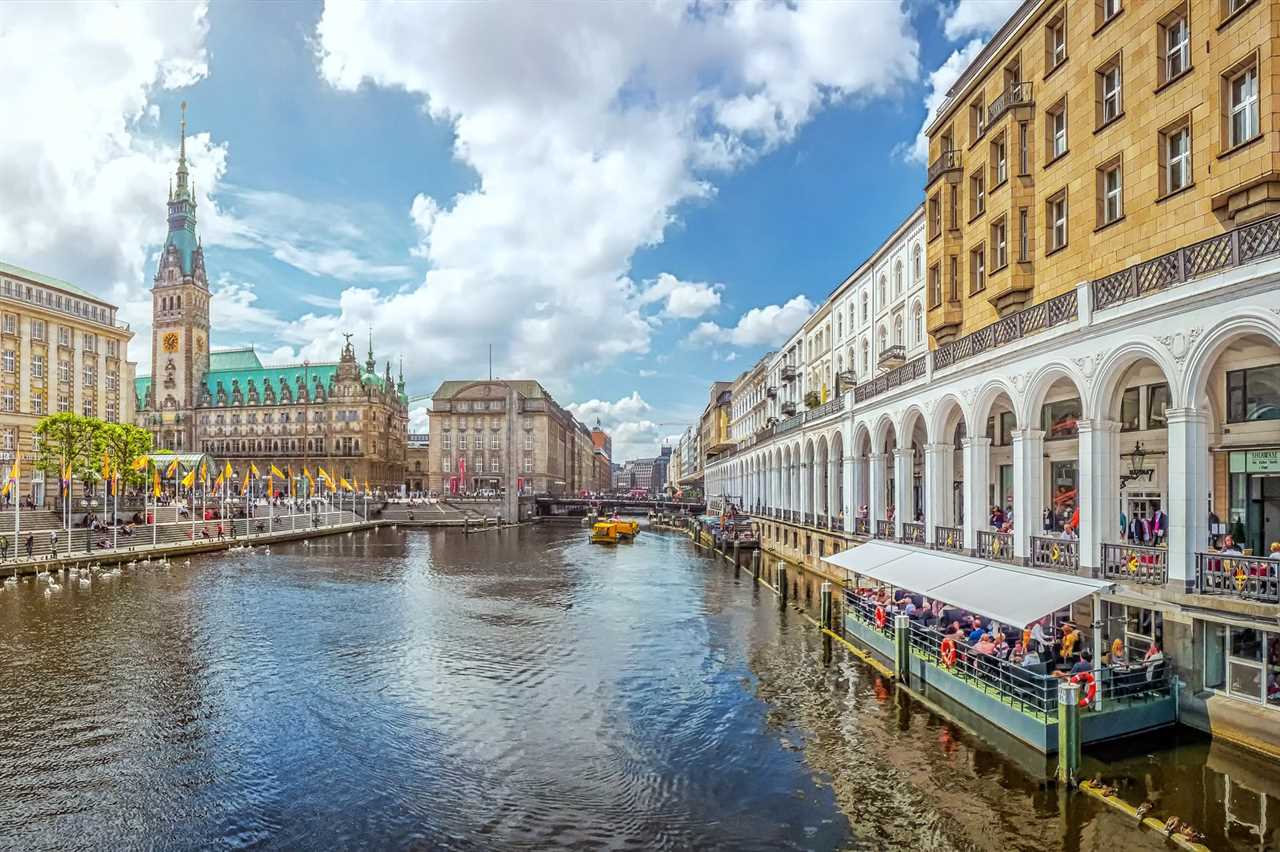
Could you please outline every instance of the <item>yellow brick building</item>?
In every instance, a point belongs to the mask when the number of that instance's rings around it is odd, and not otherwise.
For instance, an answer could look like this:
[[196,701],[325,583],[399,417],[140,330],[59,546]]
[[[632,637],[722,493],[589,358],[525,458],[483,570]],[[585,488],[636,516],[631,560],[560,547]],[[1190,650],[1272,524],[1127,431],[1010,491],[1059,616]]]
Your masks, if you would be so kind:
[[1278,119],[1270,103],[1277,78],[1276,56],[1280,43],[1280,8],[1263,0],[1185,0],[1179,3],[1130,0],[1027,0],[954,85],[929,128],[930,156],[926,192],[929,333],[944,344],[1021,309],[1073,290],[1080,281],[1095,279],[1280,210],[1280,156],[1266,134]]

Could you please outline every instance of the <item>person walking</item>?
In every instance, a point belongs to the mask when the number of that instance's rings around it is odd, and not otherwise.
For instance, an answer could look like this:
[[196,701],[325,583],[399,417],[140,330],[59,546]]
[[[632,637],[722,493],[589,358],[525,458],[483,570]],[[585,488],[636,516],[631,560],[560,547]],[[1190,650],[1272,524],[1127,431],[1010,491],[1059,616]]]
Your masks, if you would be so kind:
[[8,560],[8,550],[10,542],[7,535],[0,535],[0,560]]
[[25,552],[28,559],[32,557],[34,545],[34,537],[33,533],[28,533],[25,539]]
[[57,530],[50,530],[49,538],[50,544],[50,557],[56,559],[58,554],[58,534]]

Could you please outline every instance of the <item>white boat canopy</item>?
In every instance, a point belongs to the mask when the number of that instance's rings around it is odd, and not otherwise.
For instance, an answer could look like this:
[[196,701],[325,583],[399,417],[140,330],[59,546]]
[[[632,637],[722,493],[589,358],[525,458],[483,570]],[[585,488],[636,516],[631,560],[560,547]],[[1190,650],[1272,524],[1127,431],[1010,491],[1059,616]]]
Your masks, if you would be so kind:
[[1113,589],[1114,583],[1022,567],[989,563],[952,554],[944,554],[875,541],[823,558],[827,564],[900,588],[927,596],[1015,627],[1022,627],[1091,595]]

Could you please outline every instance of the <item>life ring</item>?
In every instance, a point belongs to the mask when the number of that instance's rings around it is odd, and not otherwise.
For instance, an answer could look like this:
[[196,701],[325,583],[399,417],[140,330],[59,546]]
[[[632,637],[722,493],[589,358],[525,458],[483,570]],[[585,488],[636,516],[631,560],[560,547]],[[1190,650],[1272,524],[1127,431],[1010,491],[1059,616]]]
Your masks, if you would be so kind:
[[957,649],[954,640],[950,638],[944,638],[940,646],[940,654],[941,660],[947,668],[951,668],[955,665],[957,657]]
[[887,619],[886,613],[883,607],[877,606],[874,616],[877,627],[884,629]]
[[1097,691],[1097,685],[1094,676],[1089,672],[1081,672],[1071,677],[1071,683],[1081,684],[1082,683],[1087,684],[1083,695],[1079,700],[1079,707],[1087,707],[1095,698]]

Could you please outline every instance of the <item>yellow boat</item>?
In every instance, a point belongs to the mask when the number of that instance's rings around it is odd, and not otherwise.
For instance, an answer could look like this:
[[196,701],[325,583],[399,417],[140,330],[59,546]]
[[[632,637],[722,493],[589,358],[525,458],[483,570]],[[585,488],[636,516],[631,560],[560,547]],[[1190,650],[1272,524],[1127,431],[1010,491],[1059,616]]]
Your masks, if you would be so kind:
[[615,544],[621,541],[631,541],[639,531],[639,523],[634,521],[608,520],[594,523],[591,530],[590,539],[591,543]]

